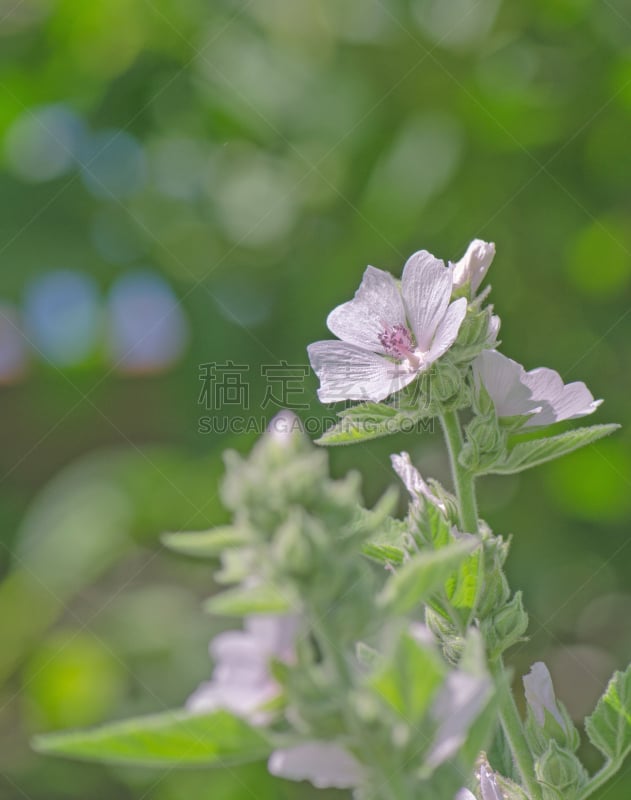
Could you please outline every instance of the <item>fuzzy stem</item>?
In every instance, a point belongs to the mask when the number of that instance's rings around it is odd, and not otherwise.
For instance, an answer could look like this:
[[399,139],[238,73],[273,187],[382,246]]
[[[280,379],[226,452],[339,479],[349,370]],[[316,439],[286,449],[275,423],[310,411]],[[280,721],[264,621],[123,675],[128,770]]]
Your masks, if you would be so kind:
[[[532,757],[524,734],[522,721],[516,706],[501,657],[492,666],[497,689],[501,723],[516,764],[522,777],[523,783],[532,800],[542,800],[541,790],[535,775]],[[475,534],[479,532],[477,506],[474,482],[474,476],[460,464],[459,457],[463,444],[461,428],[457,412],[451,411],[441,415],[441,421],[449,454],[452,476],[457,498],[461,531]]]
[[541,789],[534,772],[531,753],[524,734],[522,721],[516,705],[501,657],[499,657],[492,669],[496,684],[501,723],[516,764],[531,800],[541,800]]
[[456,411],[448,411],[441,416],[441,421],[449,454],[453,480],[458,502],[461,532],[478,533],[478,519],[474,480],[473,475],[458,462],[463,443],[459,419]]
[[582,789],[578,796],[578,800],[585,800],[610,780],[621,769],[623,759],[615,759],[606,762],[598,772],[593,775]]

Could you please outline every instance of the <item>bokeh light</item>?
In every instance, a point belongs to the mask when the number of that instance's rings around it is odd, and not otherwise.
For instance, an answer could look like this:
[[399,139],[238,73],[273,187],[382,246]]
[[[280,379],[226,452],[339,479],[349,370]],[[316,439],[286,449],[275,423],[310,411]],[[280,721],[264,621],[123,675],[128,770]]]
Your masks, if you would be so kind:
[[79,365],[95,352],[101,332],[101,312],[97,284],[91,276],[70,270],[57,270],[46,273],[28,285],[24,301],[25,328],[27,336],[35,351],[54,366],[63,367]]
[[5,158],[10,169],[23,180],[33,182],[46,181],[58,178],[73,169],[84,147],[85,131],[81,118],[68,107],[63,105],[52,105],[26,109],[13,123],[5,134]]
[[81,177],[86,189],[94,196],[115,201],[132,194],[142,187],[146,179],[147,166],[143,148],[133,136],[123,130],[111,129],[98,132],[91,136],[84,149],[82,162]]
[[110,292],[108,302],[108,334],[109,356],[112,364],[117,370],[127,373],[150,373],[162,371],[170,366],[180,357],[188,340],[188,326],[186,318],[177,298],[166,282],[159,275],[147,270],[127,273],[116,281]]

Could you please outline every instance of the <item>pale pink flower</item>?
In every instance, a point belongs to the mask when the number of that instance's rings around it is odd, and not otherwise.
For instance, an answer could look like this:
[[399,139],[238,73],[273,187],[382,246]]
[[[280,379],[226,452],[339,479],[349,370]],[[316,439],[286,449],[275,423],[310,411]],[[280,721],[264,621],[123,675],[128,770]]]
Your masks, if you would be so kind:
[[292,616],[261,616],[246,617],[243,630],[222,632],[212,640],[209,649],[215,665],[211,680],[201,684],[188,699],[186,706],[192,712],[201,713],[224,709],[244,718],[254,724],[264,724],[270,716],[261,708],[276,697],[280,690],[269,669],[269,663],[272,658],[289,663],[293,660],[293,645],[297,627],[297,618]]
[[359,785],[362,779],[362,767],[351,754],[338,745],[313,740],[290,748],[276,750],[270,757],[268,764],[269,772],[276,776],[296,781],[308,780],[317,788],[329,788],[348,789]]
[[529,428],[546,426],[560,421],[578,418],[593,413],[603,401],[596,400],[583,382],[564,384],[558,373],[548,368],[537,368],[528,372],[518,363],[494,350],[488,350],[481,353],[473,362],[474,379],[477,386],[483,385],[493,402],[498,417],[529,416],[522,427]]
[[411,256],[405,264],[400,285],[390,273],[368,266],[354,299],[337,307],[328,315],[327,326],[340,339],[317,342],[307,347],[311,363],[320,380],[318,395],[322,403],[349,400],[379,401],[408,385],[440,358],[454,344],[467,309],[465,297],[450,303],[453,285],[452,271],[427,251],[419,251]]
[[565,729],[565,722],[557,704],[551,677],[547,666],[542,662],[537,662],[532,665],[530,672],[523,678],[526,700],[539,726],[543,727],[545,723],[545,711],[548,711],[561,727]]

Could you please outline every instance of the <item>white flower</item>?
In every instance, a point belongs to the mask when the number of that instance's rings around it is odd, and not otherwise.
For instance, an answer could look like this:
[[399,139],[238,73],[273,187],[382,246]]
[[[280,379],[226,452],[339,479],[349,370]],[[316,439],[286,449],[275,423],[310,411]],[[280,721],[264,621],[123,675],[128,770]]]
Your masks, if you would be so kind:
[[573,382],[565,385],[558,373],[549,368],[537,368],[528,372],[518,363],[494,350],[487,350],[480,354],[473,363],[473,372],[476,385],[483,385],[493,401],[498,417],[529,416],[523,427],[538,427],[550,425],[559,421],[578,418],[593,413],[603,401],[596,400],[583,382]]
[[433,706],[432,715],[439,724],[435,739],[427,758],[427,763],[433,767],[437,767],[456,753],[465,740],[470,727],[486,704],[491,694],[492,685],[488,677],[472,675],[463,671],[453,671],[447,677]]
[[433,492],[420,473],[412,463],[409,455],[406,451],[401,453],[391,455],[391,460],[393,468],[402,481],[411,496],[413,500],[417,501],[420,495],[444,512],[446,511],[445,505]]
[[246,618],[243,631],[230,631],[219,634],[210,644],[210,654],[216,663],[211,680],[201,684],[188,700],[186,706],[192,712],[199,713],[222,709],[228,710],[256,724],[264,724],[269,716],[260,708],[279,694],[279,688],[269,671],[269,662],[272,657],[290,664],[293,658],[293,644],[297,626],[297,618],[292,616],[254,616]]
[[463,288],[470,283],[471,294],[474,295],[482,282],[495,255],[495,245],[476,238],[469,245],[464,255],[458,262],[449,264],[453,275],[453,285],[455,289]]
[[484,760],[480,766],[479,773],[479,777],[480,789],[482,800],[504,800],[504,796],[499,787],[497,782],[495,773],[491,769],[489,764]]
[[344,789],[356,787],[362,780],[362,768],[352,755],[338,745],[315,741],[298,745],[290,748],[276,750],[271,756],[268,762],[269,773],[294,781],[308,780],[317,788],[333,788]]
[[327,320],[328,327],[341,341],[320,341],[309,346],[308,351],[312,366],[320,380],[319,398],[324,403],[345,400],[379,401],[409,384],[447,351],[454,342],[466,313],[467,301],[463,297],[450,304],[452,289],[452,271],[427,251],[419,251],[411,256],[405,264],[400,286],[391,274],[370,266],[365,271],[362,282],[353,300],[339,306],[330,313]]
[[543,727],[545,723],[545,711],[547,710],[563,729],[565,729],[565,722],[557,704],[550,674],[546,665],[542,662],[536,662],[532,666],[529,674],[523,677],[523,683],[527,702],[539,726]]
[[[243,630],[220,633],[210,644],[210,652],[215,662],[212,679],[200,685],[187,701],[187,708],[195,714],[224,709],[248,720],[252,725],[266,724],[271,716],[262,707],[278,695],[279,687],[270,672],[269,663],[272,658],[288,663],[294,660],[294,642],[297,630],[298,618],[294,616],[261,616],[246,617]],[[274,751],[270,757],[268,767],[272,774],[294,780],[309,780],[318,788],[351,788],[361,781],[361,767],[352,755],[337,745],[314,741]]]
[[[483,754],[477,774],[478,781],[482,800],[504,800],[504,795],[498,785],[496,776]],[[455,800],[478,800],[470,790],[463,788],[456,795]]]

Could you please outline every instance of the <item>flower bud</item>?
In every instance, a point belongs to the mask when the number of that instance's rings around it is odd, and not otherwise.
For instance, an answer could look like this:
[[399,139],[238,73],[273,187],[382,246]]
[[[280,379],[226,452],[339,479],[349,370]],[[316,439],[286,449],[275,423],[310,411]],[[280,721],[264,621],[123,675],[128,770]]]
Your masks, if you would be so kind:
[[468,441],[473,442],[478,453],[487,455],[492,454],[497,457],[503,452],[505,443],[506,436],[499,426],[495,417],[487,417],[475,416],[467,426],[466,431]]
[[475,294],[486,274],[495,254],[495,244],[485,242],[479,239],[475,239],[469,245],[463,257],[453,265],[453,285],[455,290],[470,286],[471,294]]
[[582,764],[574,754],[568,750],[559,746],[555,741],[550,741],[548,747],[542,756],[535,762],[535,771],[538,779],[542,785],[542,793],[545,800],[564,800],[569,797],[574,797],[587,780],[587,774]]
[[509,603],[508,603],[492,617],[483,621],[482,626],[483,634],[488,647],[489,656],[492,658],[496,657],[516,643],[523,639],[528,626],[528,616],[523,607],[521,592],[517,592]]
[[508,554],[509,543],[498,536],[493,536],[490,531],[483,532],[484,562],[483,586],[477,610],[478,617],[484,619],[493,614],[505,606],[510,596],[510,589],[503,570],[503,566]]
[[437,364],[432,376],[431,386],[432,400],[442,403],[450,401],[459,400],[463,390],[463,379],[461,374],[457,367],[448,362],[444,362]]
[[565,707],[556,699],[550,674],[544,662],[536,662],[532,667],[529,674],[523,677],[523,681],[528,708],[528,715],[526,723],[526,732],[532,749],[536,752],[543,752],[547,747],[549,742],[553,741],[573,751],[580,745],[580,737]]
[[428,606],[425,613],[425,620],[428,627],[435,637],[440,646],[447,661],[453,664],[457,664],[461,658],[464,648],[464,640],[460,635],[455,626],[443,616]]
[[494,567],[484,574],[484,587],[481,599],[477,609],[478,616],[483,619],[490,615],[498,609],[504,607],[510,595],[510,588],[506,577],[500,567]]

